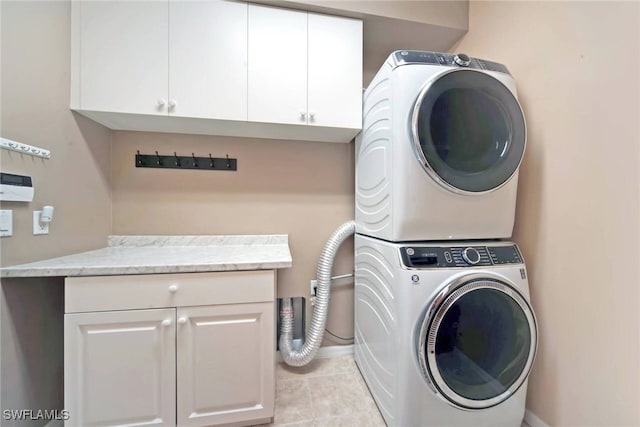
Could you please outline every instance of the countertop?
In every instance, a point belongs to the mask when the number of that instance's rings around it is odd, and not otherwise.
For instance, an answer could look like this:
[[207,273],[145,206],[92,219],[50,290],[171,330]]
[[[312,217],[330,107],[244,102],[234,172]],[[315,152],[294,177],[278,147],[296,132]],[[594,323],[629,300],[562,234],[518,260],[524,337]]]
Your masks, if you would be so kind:
[[279,269],[292,267],[292,259],[288,244],[288,235],[230,235],[228,236],[109,236],[107,247],[86,252],[24,264],[0,268],[0,277],[6,278],[15,277],[86,276],[202,272],[221,271]]

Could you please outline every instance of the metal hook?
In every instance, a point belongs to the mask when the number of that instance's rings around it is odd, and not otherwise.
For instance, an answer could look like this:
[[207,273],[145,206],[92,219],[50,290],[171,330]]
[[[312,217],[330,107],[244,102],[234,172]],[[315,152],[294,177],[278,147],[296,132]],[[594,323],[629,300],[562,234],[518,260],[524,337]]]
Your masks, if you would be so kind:
[[226,156],[226,168],[229,169],[230,167],[230,162],[228,154]]
[[160,161],[160,157],[157,150],[155,152],[157,158],[156,163],[159,167],[161,165]]
[[175,164],[176,166],[180,166],[180,159],[178,157],[176,152],[174,150]]
[[214,159],[212,157],[211,153],[209,153],[210,163],[210,167],[213,168],[214,168]]
[[193,165],[194,167],[198,167],[197,160],[194,153],[192,151]]

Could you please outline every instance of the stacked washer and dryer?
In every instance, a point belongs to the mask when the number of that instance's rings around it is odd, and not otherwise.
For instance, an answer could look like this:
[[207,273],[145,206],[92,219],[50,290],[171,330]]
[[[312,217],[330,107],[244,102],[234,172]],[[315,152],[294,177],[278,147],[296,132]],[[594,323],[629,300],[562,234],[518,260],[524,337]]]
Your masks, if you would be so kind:
[[524,417],[527,380],[537,348],[537,325],[530,302],[526,268],[518,247],[510,240],[514,224],[518,171],[525,149],[526,133],[524,116],[516,97],[515,82],[504,65],[463,55],[416,51],[396,51],[390,55],[364,94],[363,129],[356,142],[355,327],[355,360],[386,423],[390,426],[472,426],[519,427]]

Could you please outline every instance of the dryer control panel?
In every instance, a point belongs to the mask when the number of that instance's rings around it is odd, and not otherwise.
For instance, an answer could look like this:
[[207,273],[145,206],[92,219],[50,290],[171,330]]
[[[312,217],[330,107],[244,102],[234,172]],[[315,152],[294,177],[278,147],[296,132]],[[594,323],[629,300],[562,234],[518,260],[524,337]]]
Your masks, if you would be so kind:
[[460,53],[456,55],[452,54],[426,51],[419,51],[405,50],[403,51],[396,51],[392,53],[394,68],[401,65],[410,64],[425,64],[447,66],[457,66],[475,69],[502,72],[500,73],[510,74],[506,66],[502,64],[477,58],[471,58],[464,54]]
[[482,267],[507,264],[518,264],[523,262],[522,258],[516,245],[512,244],[510,245],[482,246],[475,245],[465,246],[433,246],[413,245],[401,247],[400,252],[402,262],[405,267],[422,269],[431,268],[476,267]]

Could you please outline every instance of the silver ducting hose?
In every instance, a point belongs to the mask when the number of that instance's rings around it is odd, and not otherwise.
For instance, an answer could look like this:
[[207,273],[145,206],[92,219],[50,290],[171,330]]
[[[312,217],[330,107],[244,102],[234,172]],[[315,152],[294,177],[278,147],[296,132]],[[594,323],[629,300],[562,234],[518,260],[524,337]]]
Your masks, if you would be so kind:
[[337,250],[346,239],[355,233],[355,221],[350,221],[343,224],[330,236],[321,253],[317,269],[317,287],[315,304],[312,314],[311,324],[305,341],[299,349],[294,349],[292,332],[293,316],[292,302],[290,298],[283,299],[281,311],[281,321],[279,346],[282,357],[286,364],[292,366],[303,366],[309,363],[315,356],[320,346],[324,333],[329,302],[332,269]]

